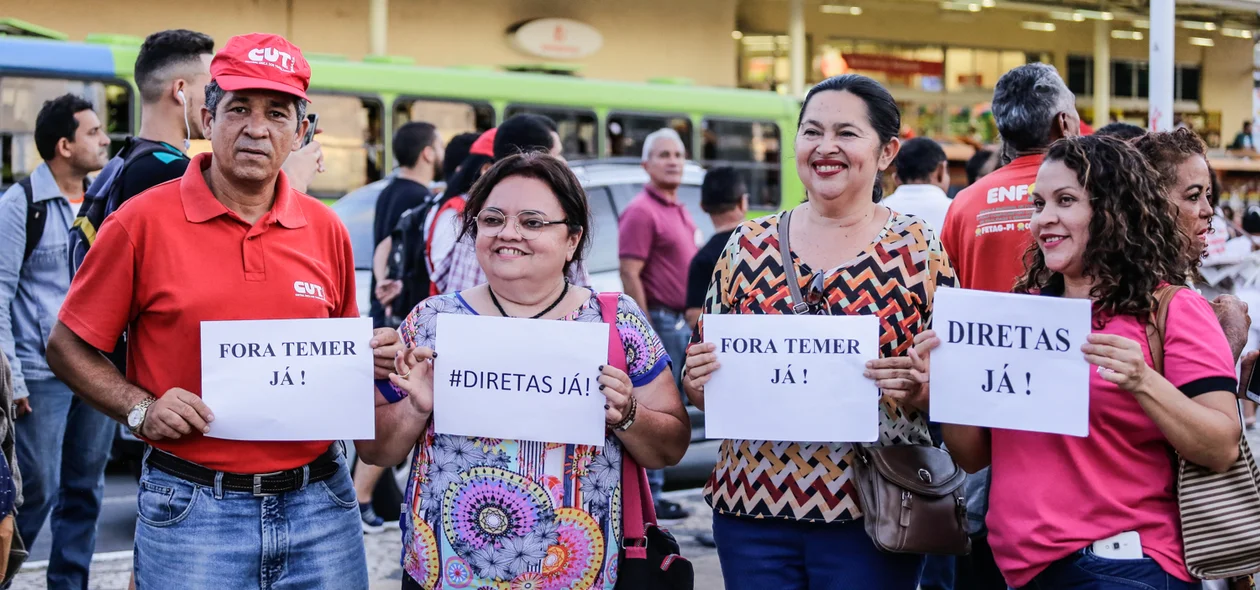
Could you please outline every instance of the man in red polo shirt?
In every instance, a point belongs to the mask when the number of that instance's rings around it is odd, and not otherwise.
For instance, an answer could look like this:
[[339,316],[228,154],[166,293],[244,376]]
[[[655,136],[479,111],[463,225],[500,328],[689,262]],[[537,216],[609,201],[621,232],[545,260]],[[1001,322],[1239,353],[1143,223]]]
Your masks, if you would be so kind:
[[[328,207],[292,189],[280,166],[303,137],[310,68],[298,49],[279,36],[256,34],[232,38],[214,59],[201,118],[213,152],[194,156],[181,179],[164,183],[128,201],[106,221],[74,281],[48,345],[52,370],[83,398],[149,442],[139,488],[134,564],[137,588],[367,588],[368,582],[357,502],[341,445],[330,441],[254,442],[208,438],[214,414],[201,400],[200,327],[202,321],[358,317],[349,233]],[[373,337],[379,379],[387,376],[399,346],[396,333],[384,328]],[[127,378],[122,377],[105,356],[125,329],[128,335]]]
[[1080,119],[1075,107],[1075,98],[1051,65],[1036,63],[1014,68],[997,81],[991,107],[995,121],[1003,139],[1017,154],[1014,160],[959,192],[948,211],[939,235],[957,274],[960,287],[1008,293],[1024,270],[1023,255],[1030,243],[1028,226],[1033,212],[1030,187],[1034,181],[1049,145],[1061,138],[1080,135]]

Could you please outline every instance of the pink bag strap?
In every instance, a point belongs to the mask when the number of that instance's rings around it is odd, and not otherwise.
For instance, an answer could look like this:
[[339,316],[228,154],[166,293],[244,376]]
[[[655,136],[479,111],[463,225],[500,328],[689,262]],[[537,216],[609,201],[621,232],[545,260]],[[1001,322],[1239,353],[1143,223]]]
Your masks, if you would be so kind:
[[[656,515],[646,472],[634,459],[626,448],[622,450],[622,472],[623,532],[627,557],[646,559],[645,524],[656,525]],[[617,316],[620,294],[613,292],[597,294],[603,321],[609,325],[609,364],[624,371],[628,371],[627,356],[617,328]]]

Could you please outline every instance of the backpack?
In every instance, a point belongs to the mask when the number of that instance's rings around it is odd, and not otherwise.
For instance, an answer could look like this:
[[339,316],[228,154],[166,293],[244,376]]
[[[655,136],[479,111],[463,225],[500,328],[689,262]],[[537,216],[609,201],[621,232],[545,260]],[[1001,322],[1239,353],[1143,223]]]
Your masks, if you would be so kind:
[[400,323],[415,306],[431,295],[433,287],[427,263],[428,253],[432,240],[431,228],[424,225],[430,211],[437,211],[435,222],[446,209],[453,209],[462,204],[461,195],[447,195],[443,193],[428,198],[418,206],[404,212],[391,234],[391,248],[388,260],[388,278],[402,281],[402,289],[397,298],[386,307],[387,324]]
[[[127,138],[124,146],[108,162],[85,192],[84,200],[70,230],[69,239],[70,270],[72,280],[96,238],[97,232],[107,216],[118,209],[123,204],[122,185],[118,180],[134,162],[159,151],[170,151],[163,143],[141,140],[134,136]],[[126,335],[124,331],[113,351],[106,355],[121,373],[126,373]]]
[[[24,264],[29,258],[41,239],[46,227],[48,207],[48,202],[44,200],[36,202],[34,198],[31,178],[29,176],[16,183],[23,189],[27,204],[26,231],[26,237],[24,253],[22,260]],[[85,179],[84,183],[85,193],[89,186],[89,182]]]
[[118,180],[130,165],[148,155],[169,149],[163,143],[141,140],[135,137],[128,137],[124,145],[115,156],[111,158],[85,192],[84,200],[70,230],[69,245],[72,278],[80,267],[97,234],[106,217],[123,204],[122,187]]

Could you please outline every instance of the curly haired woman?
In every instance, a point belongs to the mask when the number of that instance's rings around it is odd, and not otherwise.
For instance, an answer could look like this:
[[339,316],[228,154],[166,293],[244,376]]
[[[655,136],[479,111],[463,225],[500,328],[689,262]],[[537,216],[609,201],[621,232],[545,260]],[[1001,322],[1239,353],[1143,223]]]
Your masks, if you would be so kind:
[[[1169,445],[1188,460],[1217,471],[1226,470],[1237,457],[1240,431],[1233,391],[1237,383],[1229,347],[1206,299],[1189,289],[1179,291],[1170,304],[1164,348],[1164,374],[1152,370],[1144,322],[1155,305],[1154,293],[1161,285],[1181,283],[1191,251],[1170,204],[1157,187],[1149,164],[1136,149],[1112,137],[1064,139],[1050,148],[1034,186],[1029,267],[1015,288],[1018,292],[1093,300],[1093,330],[1081,352],[1091,365],[1088,437],[945,425],[944,438],[954,458],[969,472],[993,465],[988,538],[998,565],[1011,587],[1065,590],[1136,588],[1200,589],[1185,567]],[[1114,559],[1093,553],[1094,542],[1136,531],[1143,555],[1140,559]],[[913,354],[920,381],[926,376],[928,352],[940,342],[933,333],[924,332]]]
[[1188,279],[1195,283],[1194,287],[1208,297],[1219,295],[1212,300],[1213,308],[1230,344],[1234,357],[1238,358],[1246,345],[1250,323],[1245,305],[1238,298],[1211,287],[1197,269],[1206,250],[1209,235],[1215,231],[1225,231],[1225,224],[1219,221],[1214,224],[1215,208],[1219,195],[1214,192],[1214,175],[1207,161],[1206,145],[1197,134],[1185,127],[1169,132],[1147,133],[1131,142],[1144,155],[1154,170],[1157,187],[1176,207],[1178,225],[1191,239],[1188,243],[1191,261],[1186,273]]

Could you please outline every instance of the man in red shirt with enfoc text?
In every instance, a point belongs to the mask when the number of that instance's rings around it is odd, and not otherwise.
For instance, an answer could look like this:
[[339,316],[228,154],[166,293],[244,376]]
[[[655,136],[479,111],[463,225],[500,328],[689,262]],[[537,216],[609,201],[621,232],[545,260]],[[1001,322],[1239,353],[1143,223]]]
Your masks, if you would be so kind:
[[[200,121],[213,150],[193,157],[183,176],[133,197],[107,219],[73,282],[49,342],[48,357],[54,372],[87,402],[125,425],[149,443],[139,484],[134,563],[136,588],[310,588],[367,589],[368,580],[358,506],[342,445],[332,441],[257,442],[210,438],[214,413],[201,401],[201,323],[205,321],[358,317],[351,245],[347,230],[328,207],[291,187],[280,167],[305,135],[310,67],[297,47],[277,35],[253,34],[232,38],[213,59]],[[372,338],[378,380],[388,376],[401,345],[394,330],[379,329]],[[127,332],[127,376],[121,375],[105,356]]]
[[1031,189],[1047,149],[1057,139],[1080,135],[1080,119],[1075,106],[1075,98],[1051,65],[1034,63],[1015,68],[1003,75],[996,84],[991,108],[999,133],[1016,155],[1014,160],[958,193],[947,213],[940,237],[957,274],[959,287],[1009,293],[1024,270],[1023,255],[1030,243],[1029,224],[1033,211]]

